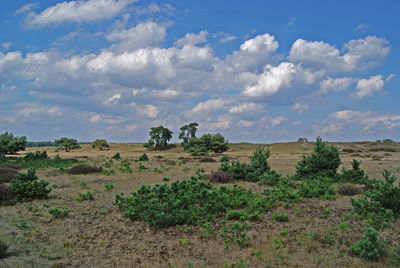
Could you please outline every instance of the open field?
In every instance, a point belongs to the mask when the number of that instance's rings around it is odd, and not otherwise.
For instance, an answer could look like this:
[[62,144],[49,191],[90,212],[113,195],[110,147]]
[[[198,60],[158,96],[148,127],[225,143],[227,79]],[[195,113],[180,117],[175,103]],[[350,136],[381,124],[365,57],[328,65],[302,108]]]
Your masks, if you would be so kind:
[[[200,235],[201,226],[178,226],[156,229],[141,221],[133,221],[123,216],[114,205],[116,194],[123,192],[127,195],[143,184],[152,185],[165,183],[162,178],[169,178],[168,183],[188,179],[201,167],[208,173],[218,170],[221,155],[193,156],[184,152],[180,146],[160,151],[147,151],[140,144],[110,144],[110,149],[100,151],[88,145],[70,152],[54,152],[54,147],[29,148],[20,154],[44,149],[52,159],[57,153],[63,158],[73,158],[90,165],[107,166],[106,170],[114,170],[113,174],[70,175],[53,168],[37,169],[38,177],[58,186],[52,190],[50,199],[18,203],[8,206],[0,206],[0,236],[10,246],[8,258],[0,260],[0,267],[200,267],[239,267],[243,263],[248,267],[389,267],[389,257],[383,257],[377,262],[361,260],[348,250],[361,236],[365,225],[362,220],[349,216],[354,211],[348,196],[337,195],[336,200],[305,199],[289,206],[277,206],[262,214],[262,221],[250,222],[252,228],[247,233],[248,245],[243,248],[233,245],[225,250],[225,243],[219,235],[206,239]],[[349,168],[353,158],[362,160],[361,168],[372,178],[380,178],[382,170],[387,169],[400,179],[400,145],[370,142],[334,143],[339,149],[343,167]],[[294,174],[296,163],[306,154],[313,150],[313,143],[296,143],[270,144],[271,156],[269,160],[272,169],[284,175]],[[223,154],[232,159],[248,162],[256,144],[230,144],[230,150]],[[388,240],[388,250],[400,245],[400,219],[395,219],[381,233],[381,239]],[[236,181],[237,185],[250,189],[256,194],[269,187],[250,182]],[[48,213],[49,208],[69,209],[68,217],[57,219]],[[76,202],[77,194],[89,192],[93,193],[94,201]],[[271,214],[284,212],[289,215],[289,221],[276,221]],[[122,160],[128,161],[133,173],[120,171]],[[145,152],[150,161],[140,162],[136,159]],[[218,220],[212,224],[217,233],[222,224]],[[109,161],[118,151],[122,159]],[[112,184],[113,188],[109,190],[104,189],[106,184]]]

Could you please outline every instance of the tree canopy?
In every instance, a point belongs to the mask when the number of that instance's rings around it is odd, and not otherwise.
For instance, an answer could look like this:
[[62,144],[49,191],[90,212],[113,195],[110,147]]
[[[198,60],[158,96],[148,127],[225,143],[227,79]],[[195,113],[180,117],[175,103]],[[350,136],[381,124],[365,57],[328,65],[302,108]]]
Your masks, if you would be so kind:
[[75,149],[81,148],[79,144],[78,144],[76,139],[66,138],[67,137],[63,137],[55,141],[55,142],[60,148],[61,149],[66,151],[64,152],[69,152],[70,150]]
[[180,130],[179,139],[183,139],[182,145],[186,144],[189,140],[189,139],[197,137],[195,135],[197,130],[198,124],[199,123],[192,122],[194,123],[190,123],[181,127]]
[[154,127],[151,128],[149,134],[150,138],[148,142],[144,145],[147,149],[152,149],[156,150],[160,149],[165,148],[167,147],[168,143],[172,137],[173,132],[166,128],[161,125],[160,126]]
[[211,134],[205,134],[201,137],[199,138],[193,137],[195,138],[190,138],[186,144],[184,144],[184,150],[194,155],[204,155],[211,151],[215,153],[221,153],[227,151],[229,148],[228,141],[225,141],[225,138],[220,134],[218,133],[213,135]]
[[102,148],[108,148],[110,147],[108,143],[105,139],[96,139],[92,144],[92,148],[99,148],[100,151],[104,149]]
[[19,151],[24,150],[25,150],[26,144],[26,137],[24,136],[18,137],[14,137],[12,133],[6,132],[0,135],[0,156],[6,154],[14,154]]

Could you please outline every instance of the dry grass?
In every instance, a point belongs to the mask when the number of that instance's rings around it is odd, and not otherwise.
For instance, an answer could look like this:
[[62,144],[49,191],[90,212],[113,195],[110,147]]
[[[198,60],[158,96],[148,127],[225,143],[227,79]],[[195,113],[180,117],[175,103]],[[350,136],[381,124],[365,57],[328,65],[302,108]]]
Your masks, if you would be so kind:
[[[248,267],[262,267],[267,264],[271,267],[383,267],[388,260],[383,260],[379,263],[368,263],[357,258],[350,253],[348,246],[361,237],[363,222],[345,218],[352,210],[348,196],[339,196],[336,201],[305,200],[289,208],[279,207],[262,215],[262,222],[251,222],[252,228],[248,233],[250,240],[247,248],[232,247],[228,250],[224,250],[225,243],[217,236],[213,239],[200,238],[200,226],[171,227],[158,231],[141,222],[134,222],[123,217],[113,206],[115,194],[121,192],[128,193],[135,190],[142,184],[154,185],[164,183],[162,178],[167,177],[173,181],[187,179],[199,168],[204,168],[208,174],[216,170],[220,162],[202,162],[186,153],[179,146],[163,151],[147,151],[139,144],[110,144],[110,150],[99,151],[88,145],[68,153],[59,151],[61,158],[75,158],[85,162],[89,165],[100,165],[110,159],[118,151],[123,159],[119,161],[113,160],[113,168],[116,173],[109,176],[99,174],[77,175],[65,174],[61,175],[50,169],[41,169],[37,171],[37,176],[59,186],[51,192],[51,198],[47,200],[38,200],[0,207],[0,236],[10,247],[8,251],[11,256],[0,261],[0,267],[49,267],[54,264],[60,267],[165,267],[171,266],[186,267],[191,264],[197,267],[224,267],[224,261],[235,263],[242,257]],[[361,166],[370,177],[379,177],[382,170],[387,168],[399,177],[400,173],[400,152],[392,152],[386,157],[382,151],[371,152],[371,148],[383,145],[367,143],[336,143],[341,152],[346,148],[360,151],[361,155],[370,154],[371,156],[363,158]],[[269,145],[271,152],[270,164],[272,169],[284,174],[292,174],[296,163],[300,160],[303,154],[312,151],[313,143],[281,143]],[[230,151],[224,153],[231,159],[237,159],[246,162],[257,144],[232,144]],[[382,233],[382,237],[390,242],[390,246],[399,245],[400,221],[398,220]],[[63,219],[54,219],[47,210],[54,207],[69,208],[69,215]],[[287,222],[279,222],[272,220],[271,215],[275,211],[288,213],[291,219]],[[95,201],[75,202],[77,194],[92,191]],[[129,159],[133,173],[122,173],[118,168],[120,162],[125,159]],[[256,192],[261,192],[265,187],[249,182],[235,182]],[[148,168],[138,171],[139,163],[134,161],[145,151],[150,160],[141,164]],[[341,153],[343,165],[349,169],[352,158],[348,152]],[[28,148],[26,152],[38,150],[47,150],[49,157],[55,157],[54,147],[47,148]],[[341,231],[336,227],[344,221],[349,222],[349,230]],[[328,217],[321,217],[321,211],[331,208]],[[111,183],[115,186],[111,191],[105,191],[105,185]],[[381,161],[374,161],[372,156],[384,156]],[[275,246],[277,239],[283,243],[281,247]],[[220,156],[210,155],[214,159],[219,160]],[[168,165],[173,160],[176,165]],[[220,228],[216,222],[214,228]]]

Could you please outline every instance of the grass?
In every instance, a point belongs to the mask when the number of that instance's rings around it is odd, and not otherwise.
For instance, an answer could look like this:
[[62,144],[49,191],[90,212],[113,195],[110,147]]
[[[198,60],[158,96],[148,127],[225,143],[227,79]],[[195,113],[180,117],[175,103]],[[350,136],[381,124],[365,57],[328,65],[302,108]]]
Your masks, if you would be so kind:
[[[168,184],[191,177],[201,167],[207,175],[216,170],[220,162],[202,162],[186,153],[179,146],[163,151],[147,151],[139,144],[110,144],[110,150],[100,151],[87,145],[70,153],[59,152],[61,159],[77,159],[87,165],[96,166],[108,165],[105,169],[115,171],[109,175],[99,173],[83,175],[53,174],[48,172],[59,168],[37,168],[37,176],[59,186],[50,193],[51,199],[18,203],[12,206],[2,206],[0,216],[0,235],[9,246],[8,255],[13,255],[0,261],[7,267],[24,267],[28,266],[47,267],[80,266],[117,267],[169,267],[190,267],[223,267],[227,264],[244,264],[248,267],[276,267],[287,266],[310,267],[390,267],[390,262],[397,261],[392,253],[396,252],[397,238],[400,231],[399,218],[381,233],[381,238],[388,241],[388,255],[373,262],[366,261],[352,254],[349,247],[363,238],[364,222],[351,216],[352,208],[347,195],[338,195],[336,200],[323,200],[305,199],[288,207],[279,206],[261,214],[261,220],[251,221],[244,219],[239,212],[234,212],[228,220],[226,216],[200,225],[178,227],[173,226],[158,231],[141,221],[130,221],[114,208],[115,194],[123,192],[127,195],[144,184],[152,186],[165,183],[163,178],[169,178]],[[360,155],[371,154],[371,156],[363,158],[361,166],[371,178],[380,178],[382,169],[387,168],[400,178],[400,152],[390,152],[391,156],[385,156],[379,161],[372,160],[373,155],[383,156],[384,152],[370,150],[381,145],[346,143],[336,143],[340,150],[347,148],[361,150]],[[284,174],[293,174],[295,165],[302,155],[312,150],[313,143],[281,143],[269,145],[271,152],[269,162],[272,169]],[[223,154],[231,158],[249,163],[248,158],[257,145],[253,144],[233,144],[230,151]],[[230,187],[235,183],[257,194],[269,187],[249,182],[238,181],[225,184]],[[48,212],[50,208],[68,208],[68,216],[57,220]],[[251,229],[241,231],[245,236],[238,236],[239,243],[234,241],[234,223],[239,228],[245,221],[251,225]],[[82,189],[82,185],[90,186],[90,190],[96,200],[79,202],[75,201],[79,194],[87,195],[87,189]],[[343,166],[349,169],[353,157],[348,153],[341,153]],[[119,170],[122,160],[128,160],[134,172],[126,173]],[[144,153],[148,155],[149,161],[143,163],[147,168],[139,171],[140,162],[133,162]],[[289,221],[274,220],[272,215],[284,212],[289,216]],[[55,156],[54,148],[40,148],[47,151],[50,158]],[[119,151],[121,160],[110,162],[111,157]],[[224,235],[218,235],[224,226],[221,220],[227,220]],[[165,159],[174,161],[176,166],[167,164]],[[26,148],[34,153],[38,148]],[[229,248],[225,250],[226,244],[225,240],[229,242]],[[185,163],[179,166],[183,158]],[[216,159],[221,157],[210,155]],[[153,171],[160,169],[162,173]]]

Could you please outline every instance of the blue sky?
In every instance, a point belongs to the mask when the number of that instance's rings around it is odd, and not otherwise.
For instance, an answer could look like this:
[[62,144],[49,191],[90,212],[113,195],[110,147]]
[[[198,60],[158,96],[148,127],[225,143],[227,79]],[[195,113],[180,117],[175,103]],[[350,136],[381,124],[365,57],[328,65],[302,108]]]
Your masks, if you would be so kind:
[[2,2],[0,12],[0,132],[10,131],[17,135],[26,135],[29,140],[52,140],[65,136],[88,142],[100,137],[115,142],[142,142],[148,139],[148,128],[162,124],[171,129],[177,135],[181,126],[190,122],[199,122],[199,133],[220,133],[233,142],[263,142],[295,141],[299,136],[313,140],[317,135],[331,141],[371,140],[389,138],[398,140],[400,129],[399,86],[400,52],[399,17],[400,3],[396,1],[192,1],[81,0],[71,1],[49,0],[28,2],[16,0]]

